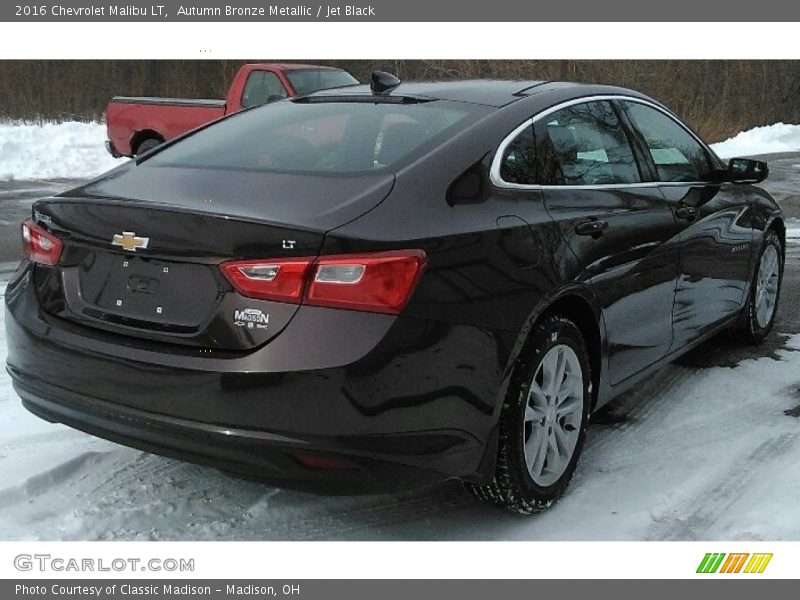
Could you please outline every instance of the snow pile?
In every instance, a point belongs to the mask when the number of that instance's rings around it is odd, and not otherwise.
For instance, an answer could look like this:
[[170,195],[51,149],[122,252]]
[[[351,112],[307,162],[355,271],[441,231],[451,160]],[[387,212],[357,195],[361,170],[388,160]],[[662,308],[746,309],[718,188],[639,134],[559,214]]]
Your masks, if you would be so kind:
[[792,124],[777,123],[769,126],[757,127],[740,133],[730,139],[712,145],[713,150],[721,157],[726,158],[783,152],[800,151],[800,125]]
[[94,123],[68,122],[58,124],[52,123],[37,125],[5,122],[0,124],[0,180],[52,179],[57,178],[91,178],[109,170],[127,159],[114,159],[105,150],[106,129],[104,124]]

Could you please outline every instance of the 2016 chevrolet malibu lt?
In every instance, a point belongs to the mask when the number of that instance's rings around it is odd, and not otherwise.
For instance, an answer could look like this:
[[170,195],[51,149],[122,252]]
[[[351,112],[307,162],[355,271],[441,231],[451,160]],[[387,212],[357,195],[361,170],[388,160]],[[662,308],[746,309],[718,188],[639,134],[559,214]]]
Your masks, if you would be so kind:
[[630,89],[569,83],[492,81],[404,83],[378,73],[370,86],[327,91],[244,111],[156,149],[76,189],[37,201],[22,228],[26,256],[7,289],[8,370],[26,408],[40,417],[147,451],[178,457],[283,485],[341,490],[406,487],[442,478],[462,478],[479,498],[524,514],[545,508],[563,493],[576,467],[593,411],[684,352],[725,328],[754,343],[765,337],[775,320],[784,260],[784,222],[778,205],[757,183],[767,177],[767,164],[743,158],[723,163],[703,141],[660,103]]

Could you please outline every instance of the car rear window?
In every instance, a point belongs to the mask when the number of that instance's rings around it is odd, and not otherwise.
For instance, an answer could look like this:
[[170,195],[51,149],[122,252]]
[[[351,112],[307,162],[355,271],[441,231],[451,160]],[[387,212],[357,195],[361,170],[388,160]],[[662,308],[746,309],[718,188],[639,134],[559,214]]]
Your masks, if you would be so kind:
[[300,96],[312,93],[316,91],[358,84],[358,80],[349,73],[345,71],[330,69],[302,69],[298,70],[287,71],[286,75],[294,90],[296,95]]
[[361,102],[315,102],[307,103],[280,101],[235,115],[196,133],[157,153],[145,161],[148,166],[199,167],[225,169],[327,173],[372,172],[396,167],[445,140],[466,123],[479,117],[486,109],[473,105],[437,101],[411,104]]

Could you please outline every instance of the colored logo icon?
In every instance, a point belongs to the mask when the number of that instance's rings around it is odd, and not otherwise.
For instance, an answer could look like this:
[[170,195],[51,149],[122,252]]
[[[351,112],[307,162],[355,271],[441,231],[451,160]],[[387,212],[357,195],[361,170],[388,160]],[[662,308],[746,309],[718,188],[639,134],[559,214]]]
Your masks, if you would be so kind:
[[750,573],[748,574],[763,573],[773,557],[773,553],[706,553],[704,557],[697,568],[696,572],[707,574],[712,573],[727,574]]

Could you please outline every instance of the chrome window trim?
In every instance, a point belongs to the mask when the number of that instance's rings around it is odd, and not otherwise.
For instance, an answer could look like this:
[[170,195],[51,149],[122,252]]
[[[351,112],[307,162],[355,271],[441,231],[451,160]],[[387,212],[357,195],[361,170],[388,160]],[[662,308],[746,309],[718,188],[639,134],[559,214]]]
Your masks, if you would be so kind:
[[716,156],[706,143],[701,139],[667,109],[654,102],[637,97],[618,94],[609,94],[582,97],[565,101],[543,110],[522,123],[503,139],[493,159],[490,169],[490,180],[497,188],[516,190],[573,189],[606,189],[637,188],[667,186],[686,186],[709,185],[710,182],[697,181],[693,182],[646,182],[607,184],[567,185],[520,184],[507,182],[500,177],[501,162],[507,148],[515,138],[527,128],[548,115],[570,106],[598,101],[625,101],[643,104],[663,113],[685,131],[705,149],[712,159]]

